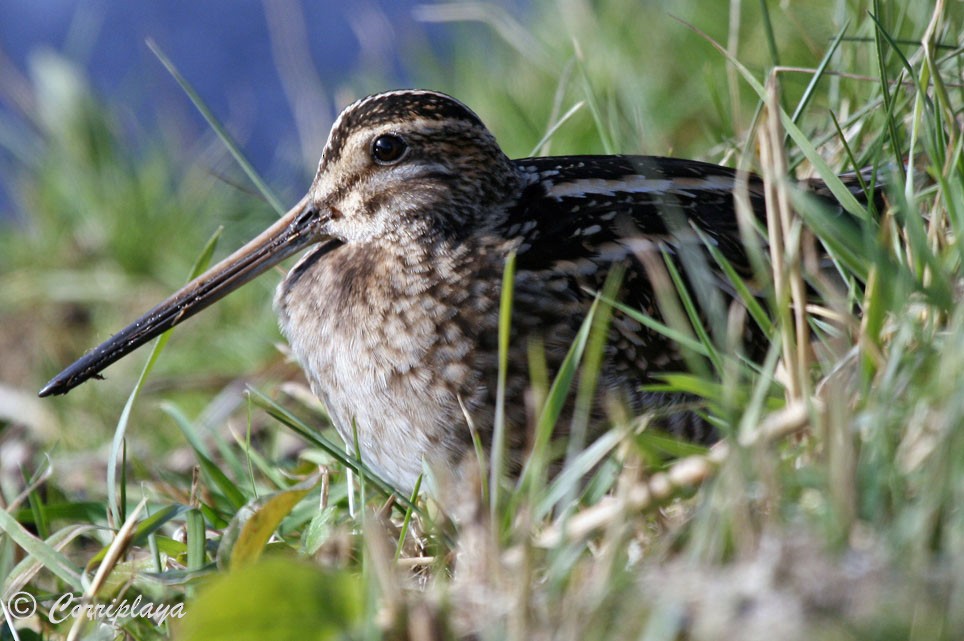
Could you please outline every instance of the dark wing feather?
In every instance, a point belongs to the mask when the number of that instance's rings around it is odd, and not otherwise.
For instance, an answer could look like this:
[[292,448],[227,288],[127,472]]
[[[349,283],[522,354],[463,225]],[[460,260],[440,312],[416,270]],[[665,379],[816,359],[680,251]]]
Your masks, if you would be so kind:
[[[619,156],[576,156],[522,159],[515,162],[529,181],[517,202],[508,210],[500,235],[518,239],[517,272],[523,281],[529,271],[540,289],[528,293],[524,286],[518,289],[517,301],[526,311],[516,317],[532,324],[522,331],[541,331],[546,336],[549,361],[558,360],[584,317],[595,292],[601,289],[611,266],[618,262],[626,266],[620,298],[629,306],[659,318],[650,279],[638,257],[639,241],[675,255],[701,251],[703,244],[692,231],[699,228],[736,268],[748,274],[750,268],[740,239],[733,194],[737,174],[731,169],[701,162],[655,157]],[[659,374],[685,369],[678,347],[668,339],[621,314],[614,315],[610,343],[603,371],[603,387],[621,390],[636,411],[680,400],[642,392],[641,385],[654,382]],[[706,425],[687,412],[665,426],[701,440],[710,435]],[[759,217],[764,215],[762,189],[758,179],[750,177],[750,203]],[[552,358],[552,339],[557,339],[556,359]],[[711,273],[715,286],[722,280]]]
[[[669,158],[638,156],[571,156],[523,159],[515,161],[530,181],[505,221],[506,237],[524,237],[518,259],[520,268],[543,269],[558,261],[594,260],[601,247],[635,238],[645,238],[669,243],[690,231],[690,225],[702,230],[738,268],[747,267],[738,229],[733,195],[736,173],[731,169],[707,163]],[[750,203],[761,219],[764,213],[762,188],[757,178],[750,177]]]
[[[527,182],[519,198],[508,208],[497,235],[517,242],[517,280],[530,283],[517,288],[517,303],[528,326],[519,329],[544,336],[549,360],[558,363],[613,264],[619,262],[626,266],[620,297],[625,304],[653,317],[660,317],[651,282],[638,252],[656,249],[675,257],[706,319],[724,316],[706,313],[708,303],[720,311],[733,296],[727,281],[717,270],[695,230],[716,247],[742,276],[753,276],[739,230],[734,195],[738,175],[732,169],[697,161],[645,156],[574,156],[531,158],[514,161]],[[686,369],[678,346],[661,334],[648,329],[619,312],[613,318],[607,361],[602,368],[604,388],[627,391],[627,398],[637,411],[680,401],[641,391],[641,386],[656,381],[660,374]],[[663,423],[667,428],[702,441],[711,435],[706,424],[692,413],[682,413]],[[750,206],[758,221],[765,222],[765,199],[761,180],[749,174],[746,187]],[[751,357],[760,357],[768,344],[760,329],[749,322],[744,341]],[[801,185],[831,204],[835,202],[821,182],[812,180]],[[858,197],[863,197],[857,180],[845,178],[845,182]],[[871,196],[879,202],[881,189]],[[552,341],[556,341],[555,357],[551,352]]]

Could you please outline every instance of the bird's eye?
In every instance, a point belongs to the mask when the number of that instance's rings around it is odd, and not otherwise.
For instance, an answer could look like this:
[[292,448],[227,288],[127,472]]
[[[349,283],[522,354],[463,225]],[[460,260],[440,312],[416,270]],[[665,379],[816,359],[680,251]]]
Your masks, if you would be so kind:
[[408,149],[407,143],[399,136],[392,134],[385,134],[379,136],[373,141],[371,150],[372,156],[376,163],[384,165],[390,165],[399,162],[405,155]]

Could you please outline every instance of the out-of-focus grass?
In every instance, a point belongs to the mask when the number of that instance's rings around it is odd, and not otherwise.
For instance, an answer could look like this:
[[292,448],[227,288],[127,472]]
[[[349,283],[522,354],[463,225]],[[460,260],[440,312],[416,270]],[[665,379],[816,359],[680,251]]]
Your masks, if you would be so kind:
[[[773,172],[783,155],[804,174],[814,174],[814,151],[836,172],[876,164],[890,183],[888,211],[857,225],[840,226],[838,216],[793,192],[787,235],[770,237],[785,271],[758,274],[759,282],[776,284],[761,305],[780,331],[762,367],[749,367],[735,356],[739,326],[728,316],[708,319],[725,330],[701,332],[681,296],[681,320],[714,367],[669,377],[665,384],[703,396],[730,441],[707,455],[645,431],[646,418],[627,417],[552,480],[543,477],[549,461],[536,459],[520,488],[507,481],[485,498],[456,489],[454,524],[423,498],[411,509],[338,451],[319,408],[277,352],[268,292],[277,278],[263,277],[176,331],[134,409],[118,483],[125,517],[140,526],[118,544],[102,478],[109,436],[143,361],[135,357],[108,370],[109,383],[90,383],[63,399],[36,404],[31,395],[51,373],[178,285],[218,223],[226,226],[220,252],[228,251],[274,217],[268,206],[216,177],[245,182],[211,139],[188,143],[169,131],[144,140],[131,138],[111,107],[90,95],[77,71],[50,57],[36,67],[31,109],[0,130],[24,132],[2,138],[15,170],[7,176],[24,216],[22,226],[0,235],[0,327],[3,389],[0,486],[0,572],[3,601],[23,589],[39,598],[41,616],[17,627],[44,625],[45,638],[65,638],[71,623],[45,624],[56,595],[69,592],[183,604],[193,620],[182,628],[188,638],[238,637],[240,627],[256,638],[337,638],[952,639],[962,637],[964,413],[958,363],[964,362],[964,328],[958,300],[964,183],[961,134],[960,6],[846,2],[772,4],[677,2],[641,7],[625,0],[590,2],[535,3],[522,18],[485,5],[429,5],[420,10],[424,20],[454,22],[458,43],[452,63],[413,53],[413,72],[424,84],[453,93],[479,112],[514,157],[531,153],[670,152]],[[758,134],[779,116],[741,75],[740,64],[762,86],[775,64],[817,68],[835,36],[844,37],[798,120],[800,133],[763,142]],[[84,633],[162,639],[180,622],[136,620],[83,625]],[[609,311],[598,309],[586,332],[575,389],[591,389],[598,328]],[[830,279],[795,244],[800,224],[816,233],[836,259]],[[813,74],[783,71],[776,99],[792,115]],[[807,332],[821,338],[812,354],[791,348]],[[730,63],[706,39],[669,15],[690,23],[733,54]],[[905,187],[893,162],[909,154],[911,174]],[[301,439],[297,458],[284,445],[285,425]],[[249,381],[258,391],[246,404],[234,381]],[[808,317],[784,313],[807,296]],[[382,89],[358,80],[344,93]],[[555,403],[551,379],[536,381]],[[674,467],[663,454],[692,456]],[[111,544],[129,549],[116,559],[106,548]],[[363,473],[349,486],[346,465]],[[773,381],[778,357],[788,373]]]
[[[779,66],[813,68],[831,41],[849,23],[848,38],[872,38],[871,24],[863,16],[868,3],[831,1],[770,7],[769,31],[759,3],[639,2],[624,0],[592,3],[575,0],[556,3],[535,3],[524,21],[497,6],[483,3],[424,5],[422,15],[434,22],[454,22],[464,35],[452,66],[428,58],[421,67],[432,72],[432,81],[450,90],[476,108],[499,135],[511,156],[529,155],[550,124],[575,104],[583,104],[576,114],[552,136],[549,150],[554,153],[639,153],[721,159],[743,148],[759,99],[702,34],[722,44],[746,66],[760,73]],[[874,79],[874,48],[850,41],[835,55],[833,72],[868,74],[866,81],[846,81],[832,74],[826,77],[807,117],[814,116],[812,127],[826,136],[825,108],[832,102],[836,110],[855,111],[864,104]],[[932,10],[927,2],[899,7],[883,3],[883,16],[897,38],[919,39],[918,25],[926,25]],[[780,75],[785,107],[791,112],[813,74],[786,72]],[[883,125],[879,113],[864,123],[873,130]],[[476,20],[492,27],[480,38]]]
[[[28,395],[59,368],[148,308],[186,278],[195,253],[220,224],[224,226],[222,252],[235,246],[274,217],[261,201],[224,180],[239,176],[213,136],[196,141],[179,140],[176,132],[137,138],[112,108],[91,93],[81,70],[52,52],[38,52],[32,66],[33,108],[26,113],[6,112],[9,126],[23,133],[23,142],[9,152],[16,153],[14,169],[6,178],[20,221],[7,226],[0,238],[0,305],[3,326],[4,358],[0,370],[3,382]],[[279,362],[273,344],[277,336],[269,306],[263,304],[271,285],[265,281],[225,303],[197,324],[196,330],[174,337],[175,344],[153,382],[196,408],[241,371],[251,376]],[[55,414],[52,425],[38,426],[49,437],[89,445],[101,441],[128,389],[115,385],[92,385],[78,391],[77,401],[56,399],[44,405]],[[128,381],[140,366],[136,359],[112,369],[106,376]],[[156,410],[138,416],[149,425],[161,424]],[[162,432],[147,429],[141,436],[158,435]]]

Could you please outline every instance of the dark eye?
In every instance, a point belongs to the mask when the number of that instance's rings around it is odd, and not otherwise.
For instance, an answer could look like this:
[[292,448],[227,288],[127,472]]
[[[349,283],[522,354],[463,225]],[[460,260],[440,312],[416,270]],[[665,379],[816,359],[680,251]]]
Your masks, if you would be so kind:
[[372,156],[377,163],[385,165],[393,164],[401,160],[409,147],[402,138],[393,134],[385,134],[377,137],[372,144]]

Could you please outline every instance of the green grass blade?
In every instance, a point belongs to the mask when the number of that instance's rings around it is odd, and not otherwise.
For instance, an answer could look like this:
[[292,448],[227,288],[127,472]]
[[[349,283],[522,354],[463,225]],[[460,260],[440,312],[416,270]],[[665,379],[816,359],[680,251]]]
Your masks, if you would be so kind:
[[[693,299],[685,280],[679,270],[675,261],[665,250],[662,257],[675,289],[676,300],[682,305],[688,324],[683,324],[681,317],[679,323],[681,327],[689,327],[696,334],[696,339],[704,348],[707,358],[711,363],[715,371],[720,372],[722,368],[722,359],[705,325],[706,320],[699,310],[709,308],[709,306],[699,307]],[[661,308],[665,309],[670,292],[660,300]],[[690,268],[691,272],[706,269],[705,265]],[[701,370],[697,361],[693,361],[690,365]],[[699,278],[698,274],[694,277]]]
[[874,9],[869,18],[875,23],[875,51],[877,59],[881,93],[884,103],[884,114],[887,131],[895,158],[896,164],[899,168],[899,172],[903,175],[903,160],[901,152],[901,143],[894,116],[894,98],[891,93],[890,82],[887,73],[887,67],[883,44],[883,40],[887,40],[891,45],[891,50],[899,54],[899,48],[895,46],[887,33],[877,18],[880,14],[880,5],[879,0],[874,0]]
[[[857,218],[863,220],[867,218],[866,210],[844,184],[811,142],[809,137],[795,124],[787,113],[781,109],[780,113],[781,121],[787,133],[807,159],[812,164],[827,187],[845,210]],[[759,97],[762,102],[766,100],[766,89],[743,64],[729,54],[727,50],[709,36],[692,25],[683,22],[691,29],[702,36],[730,62]]]
[[751,317],[765,335],[771,335],[773,328],[773,323],[758,297],[721,251],[703,232],[699,230],[700,237],[711,256],[726,278],[727,283],[732,284],[736,291],[739,300],[747,309]]
[[[415,512],[411,507],[407,507],[405,512],[400,530],[395,552],[394,559],[397,562],[400,556],[410,529],[412,517]],[[423,476],[419,475],[416,480],[414,488],[410,496],[410,504],[415,505],[419,495]]]
[[381,493],[387,496],[394,496],[396,500],[401,506],[419,511],[406,494],[399,491],[369,468],[357,457],[349,456],[343,447],[327,438],[314,427],[309,426],[284,408],[262,393],[254,389],[248,389],[255,405],[267,411],[269,415],[293,431],[312,445],[320,448],[346,468],[361,476],[368,482],[375,486]]
[[28,554],[40,561],[43,566],[74,589],[80,591],[84,589],[81,570],[77,567],[63,554],[44,541],[36,537],[15,520],[13,516],[5,510],[0,510],[0,529],[15,543]]
[[231,136],[224,128],[191,85],[182,75],[170,59],[163,52],[154,40],[149,38],[146,44],[158,59],[188,96],[208,124],[215,132],[235,160],[262,195],[279,216],[284,214],[286,210],[277,197],[247,160]]
[[495,412],[490,459],[491,463],[489,474],[489,497],[491,514],[494,522],[499,503],[499,489],[505,473],[505,425],[506,381],[508,373],[508,364],[515,268],[515,253],[511,252],[507,257],[503,274],[500,302],[498,336],[498,367]]
[[[124,448],[125,436],[132,409],[147,378],[168,341],[174,329],[162,333],[155,342],[147,360],[126,402],[114,432],[107,469],[107,498],[110,511],[117,527],[124,522],[124,503],[117,495],[118,461]],[[202,249],[189,274],[188,281],[193,280],[207,269],[221,235],[222,229],[218,228]],[[122,471],[127,468],[121,467]]]
[[836,52],[846,33],[849,26],[849,20],[844,25],[831,43],[814,72],[791,117],[792,122],[797,123],[810,102],[821,79],[823,78],[831,59]]
[[541,486],[550,462],[549,446],[552,434],[565,405],[578,367],[582,359],[599,302],[598,296],[584,320],[553,381],[537,422],[533,446],[518,481],[517,488]]

